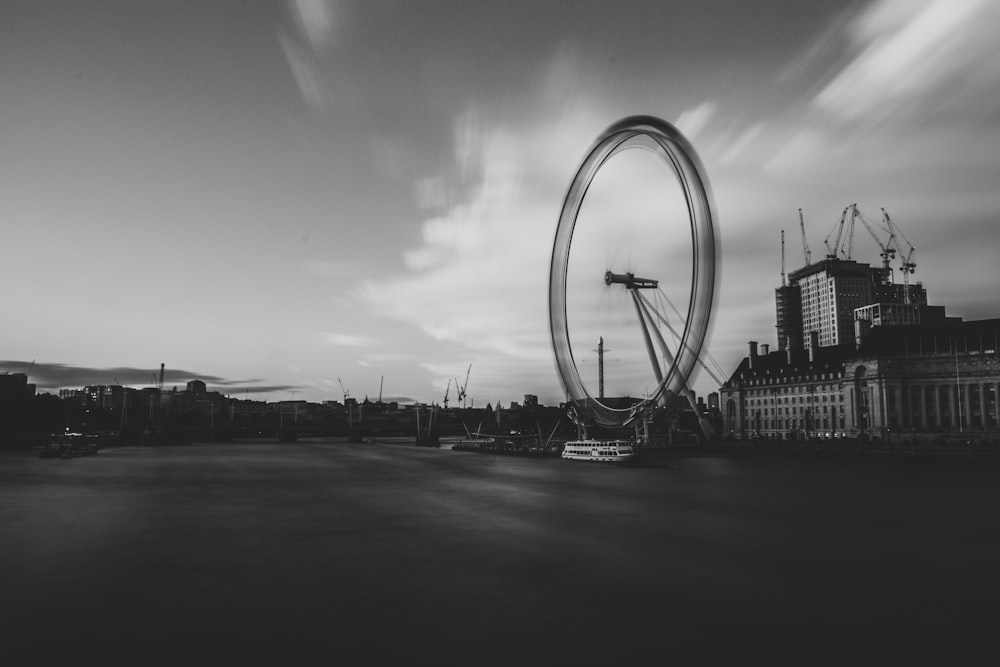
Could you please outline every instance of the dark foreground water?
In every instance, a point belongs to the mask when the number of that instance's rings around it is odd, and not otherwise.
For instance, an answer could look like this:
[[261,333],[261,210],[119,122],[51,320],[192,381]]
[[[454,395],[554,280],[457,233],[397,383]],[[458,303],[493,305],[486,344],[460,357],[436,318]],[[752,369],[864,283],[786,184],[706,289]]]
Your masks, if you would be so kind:
[[787,664],[863,664],[919,660],[955,664],[998,653],[996,634],[1000,616],[1000,467],[961,463],[775,458],[666,458],[650,468],[616,468],[597,464],[511,458],[400,445],[314,442],[282,445],[249,443],[108,449],[91,458],[42,460],[25,453],[0,457],[0,570],[4,664],[52,662],[158,664],[400,664],[493,664],[515,660],[525,664],[736,663],[767,658]]

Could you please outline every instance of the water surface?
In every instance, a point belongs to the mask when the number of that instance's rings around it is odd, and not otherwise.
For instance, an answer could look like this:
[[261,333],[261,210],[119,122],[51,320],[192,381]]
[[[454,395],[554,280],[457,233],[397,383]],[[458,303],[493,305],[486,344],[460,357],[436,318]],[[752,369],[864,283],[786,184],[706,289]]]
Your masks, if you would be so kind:
[[514,659],[572,661],[639,659],[649,654],[704,661],[767,658],[810,664],[938,657],[954,661],[992,649],[998,594],[1000,467],[970,463],[757,457],[666,458],[651,467],[626,468],[554,459],[528,459],[388,444],[318,442],[202,444],[183,447],[103,449],[98,456],[64,460],[9,454],[0,459],[0,523],[3,527],[4,628],[13,648],[40,661],[73,651],[78,656],[179,664],[300,660],[313,656],[476,663]]

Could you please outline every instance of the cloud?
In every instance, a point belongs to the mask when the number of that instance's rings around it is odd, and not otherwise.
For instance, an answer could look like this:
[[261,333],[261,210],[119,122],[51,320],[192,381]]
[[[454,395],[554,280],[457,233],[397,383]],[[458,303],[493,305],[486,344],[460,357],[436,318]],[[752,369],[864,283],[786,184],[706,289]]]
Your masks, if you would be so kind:
[[1000,81],[1000,54],[995,46],[995,27],[1000,21],[1000,5],[986,0],[883,0],[862,11],[848,29],[857,49],[855,58],[821,90],[814,100],[815,106],[843,120],[879,121],[889,118],[922,117],[942,110],[959,111],[970,103],[977,104],[984,93],[996,101],[996,88]]
[[[154,387],[159,381],[160,368],[117,367],[99,368],[44,362],[38,363],[13,360],[0,360],[0,369],[13,373],[28,372],[28,382],[35,384],[41,389],[79,388],[89,385],[111,385],[116,384],[139,387]],[[229,379],[214,375],[189,371],[184,369],[164,368],[164,381],[165,385],[184,384],[192,380],[202,380],[208,385],[224,389],[236,387],[256,394],[279,389],[296,388],[283,385],[260,385],[264,380],[259,378],[241,379]]]
[[240,393],[253,394],[266,394],[301,390],[302,386],[284,384],[268,385],[257,385],[239,386],[235,393],[231,391],[232,387],[230,384],[220,386],[210,385],[206,386],[208,391],[218,391],[223,394],[230,393],[233,398],[238,398]]
[[323,52],[332,44],[335,32],[334,11],[333,3],[327,0],[291,0],[288,5],[298,30],[316,52]]
[[373,340],[371,337],[331,332],[322,332],[322,338],[323,342],[330,345],[345,347],[367,347],[373,344]]
[[719,158],[719,162],[723,164],[733,163],[741,159],[763,132],[766,127],[764,123],[759,122],[752,125],[744,131],[738,138],[731,142]]
[[717,104],[712,101],[705,101],[696,107],[682,112],[678,117],[675,124],[690,142],[697,139],[699,135],[703,133],[709,123],[715,115],[717,110]]
[[325,112],[330,105],[331,95],[325,82],[323,73],[314,55],[300,46],[286,34],[281,31],[278,36],[280,44],[291,72],[302,96],[307,105],[314,111],[320,113]]
[[351,277],[358,274],[365,266],[365,263],[359,260],[310,260],[305,263],[303,268],[308,273],[316,277],[329,278],[340,278]]
[[[460,114],[455,118],[455,191],[465,193],[456,202],[422,224],[420,243],[404,253],[405,270],[396,276],[362,282],[355,297],[381,315],[413,324],[434,340],[452,346],[452,363],[431,361],[430,369],[445,378],[458,372],[453,359],[471,360],[482,369],[490,359],[498,359],[497,366],[481,373],[499,385],[525,386],[526,369],[542,364],[553,382],[547,326],[546,284],[552,238],[562,196],[576,165],[572,164],[602,127],[601,120],[555,117],[522,133],[477,111]],[[463,187],[462,179],[472,179]]]
[[450,189],[444,179],[440,177],[426,177],[418,179],[415,187],[417,203],[421,209],[436,209],[443,208],[450,204],[453,198],[451,194]]

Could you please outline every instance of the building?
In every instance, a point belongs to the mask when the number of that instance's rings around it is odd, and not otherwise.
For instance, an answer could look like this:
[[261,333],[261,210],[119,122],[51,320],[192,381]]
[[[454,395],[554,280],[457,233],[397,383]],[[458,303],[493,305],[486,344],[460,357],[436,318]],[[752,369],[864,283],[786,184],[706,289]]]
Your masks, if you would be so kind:
[[952,317],[935,323],[916,325],[883,325],[871,328],[861,341],[841,345],[771,352],[751,341],[748,355],[720,390],[723,418],[723,435],[737,439],[782,439],[907,436],[911,438],[1000,436],[1000,319],[963,322]]
[[771,352],[766,344],[758,348],[758,342],[749,342],[749,352],[726,383],[720,389],[722,420],[722,436],[743,440],[762,438],[792,440],[805,439],[822,434],[847,433],[853,421],[848,414],[849,393],[845,393],[844,377],[847,346],[825,347],[814,345],[807,349],[794,350],[790,348]]
[[25,373],[5,373],[0,374],[0,401],[18,401],[35,395],[36,388],[35,384],[28,383],[28,375]]
[[855,309],[856,337],[858,333],[857,324],[861,322],[868,322],[867,326],[887,326],[916,325],[921,323],[921,307],[916,304],[892,303],[875,303]]
[[776,289],[776,324],[779,350],[810,346],[810,332],[819,332],[819,346],[838,345],[852,341],[855,335],[855,310],[878,305],[877,313],[869,312],[868,319],[886,313],[887,323],[900,324],[919,323],[920,308],[927,305],[926,291],[920,283],[900,285],[892,282],[892,275],[888,267],[873,268],[867,263],[829,257],[788,274],[789,283]]
[[899,267],[905,283],[895,284],[889,262],[895,251],[880,242],[883,262],[877,267],[832,255],[788,274],[788,282],[775,290],[778,350],[771,352],[768,345],[750,341],[748,354],[719,391],[723,436],[739,439],[796,439],[820,437],[887,437],[906,433],[913,439],[985,434],[990,438],[1000,435],[998,396],[1000,389],[1000,320],[965,321],[946,315],[943,306],[928,306],[925,287],[907,280],[912,272],[912,246]]

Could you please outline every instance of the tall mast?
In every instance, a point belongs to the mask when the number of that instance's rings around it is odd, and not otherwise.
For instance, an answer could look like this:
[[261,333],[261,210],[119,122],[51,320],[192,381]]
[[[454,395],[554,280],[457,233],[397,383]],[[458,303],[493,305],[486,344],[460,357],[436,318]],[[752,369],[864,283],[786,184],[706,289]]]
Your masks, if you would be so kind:
[[599,398],[604,399],[604,344],[603,337],[599,337],[598,353],[599,371]]

